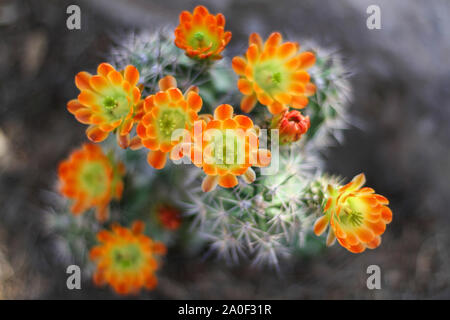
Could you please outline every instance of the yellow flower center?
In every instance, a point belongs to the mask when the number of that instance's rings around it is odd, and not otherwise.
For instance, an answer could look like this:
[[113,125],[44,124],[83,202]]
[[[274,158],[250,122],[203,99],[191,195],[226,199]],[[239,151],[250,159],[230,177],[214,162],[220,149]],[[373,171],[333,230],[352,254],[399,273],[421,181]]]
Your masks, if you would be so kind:
[[108,90],[106,90],[99,95],[99,104],[105,109],[105,113],[111,120],[115,120],[123,117],[127,115],[130,111],[131,105],[130,101],[131,98],[127,97],[127,93],[120,90],[108,88]]
[[269,61],[261,64],[255,67],[254,72],[255,81],[262,89],[268,93],[272,93],[278,89],[284,86],[283,75],[284,73],[282,67],[279,63],[273,61]]
[[194,35],[194,38],[198,41],[200,42],[204,40],[204,34],[200,32],[196,32]]
[[364,219],[362,213],[357,211],[352,210],[350,207],[344,207],[342,211],[341,212],[340,218],[340,222],[346,225],[350,225],[354,227],[357,227],[361,225]]
[[142,253],[140,247],[136,244],[126,244],[128,245],[119,246],[115,248],[112,252],[113,263],[116,268],[121,270],[125,270],[134,269],[138,267],[142,258]]
[[186,115],[178,110],[168,109],[164,110],[158,120],[159,130],[164,139],[171,139],[174,130],[179,129],[185,129]]
[[211,46],[211,49],[216,49],[218,45],[217,43],[218,43],[217,39],[215,39],[214,35],[211,34],[205,30],[199,30],[197,31],[192,33],[190,38],[189,43],[193,48],[198,49],[206,48],[210,46]]
[[279,84],[281,81],[281,73],[279,72],[277,72],[273,74],[272,77],[272,82],[277,83],[275,84]]
[[106,109],[110,110],[115,108],[117,107],[119,103],[118,102],[114,97],[108,96],[109,97],[105,97],[103,104],[104,105]]
[[245,163],[245,140],[239,137],[230,130],[226,130],[226,131],[216,135],[212,141],[213,145],[212,152],[213,162],[218,165],[224,168],[229,168],[241,164]]
[[81,185],[82,185],[83,189],[87,190],[91,196],[98,196],[102,194],[106,191],[108,184],[108,176],[103,163],[97,162],[86,162],[82,168],[79,176]]

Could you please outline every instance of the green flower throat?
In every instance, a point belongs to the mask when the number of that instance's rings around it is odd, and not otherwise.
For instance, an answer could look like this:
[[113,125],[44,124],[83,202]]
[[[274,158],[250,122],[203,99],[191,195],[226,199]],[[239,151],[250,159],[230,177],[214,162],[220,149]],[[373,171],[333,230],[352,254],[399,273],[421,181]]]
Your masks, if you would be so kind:
[[178,110],[170,108],[170,109],[163,110],[158,120],[159,133],[163,138],[165,140],[170,140],[175,129],[184,129],[186,122],[186,114]]
[[143,259],[141,250],[137,244],[128,244],[116,248],[111,252],[115,267],[120,270],[128,270],[133,269],[138,267]]

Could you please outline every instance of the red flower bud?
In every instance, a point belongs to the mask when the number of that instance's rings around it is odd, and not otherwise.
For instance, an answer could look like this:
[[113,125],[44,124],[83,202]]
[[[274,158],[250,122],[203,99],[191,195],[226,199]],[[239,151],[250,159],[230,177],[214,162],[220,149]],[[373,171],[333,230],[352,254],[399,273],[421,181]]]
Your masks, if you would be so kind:
[[272,121],[272,129],[279,129],[280,139],[280,144],[286,144],[294,142],[299,140],[303,134],[305,134],[310,127],[310,121],[309,116],[303,116],[300,112],[296,110],[292,110],[281,114],[274,117]]
[[157,209],[157,213],[158,219],[164,228],[168,229],[169,230],[174,230],[178,229],[181,223],[181,215],[180,211],[176,208],[169,205],[159,205]]

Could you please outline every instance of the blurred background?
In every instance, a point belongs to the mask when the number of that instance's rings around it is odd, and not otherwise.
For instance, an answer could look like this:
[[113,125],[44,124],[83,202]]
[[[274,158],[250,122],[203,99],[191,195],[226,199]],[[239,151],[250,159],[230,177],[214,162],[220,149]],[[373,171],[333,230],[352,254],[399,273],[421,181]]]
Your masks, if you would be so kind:
[[[111,290],[94,288],[89,281],[83,282],[81,290],[67,291],[65,268],[59,266],[55,241],[42,225],[47,204],[42,194],[55,188],[57,163],[85,140],[84,129],[66,110],[65,103],[78,93],[72,79],[80,70],[93,70],[108,54],[110,47],[121,36],[133,31],[177,24],[179,11],[193,9],[196,4],[205,4],[213,12],[222,12],[227,18],[227,27],[234,35],[227,51],[229,56],[244,53],[249,33],[257,31],[265,37],[274,30],[300,38],[311,39],[323,46],[334,48],[344,57],[346,65],[354,74],[350,80],[354,91],[351,111],[356,125],[345,132],[345,144],[330,148],[327,153],[328,171],[350,178],[364,170],[369,185],[390,199],[395,218],[383,236],[383,245],[356,256],[337,245],[314,257],[293,260],[282,266],[280,276],[269,270],[256,271],[246,264],[229,268],[211,258],[185,256],[182,252],[170,252],[159,275],[159,288],[142,297],[161,299],[444,299],[450,298],[450,216],[447,202],[450,196],[450,8],[448,0],[340,0],[278,0],[216,0],[204,1],[168,0],[164,1],[126,0],[64,1],[0,0],[0,299],[30,299],[115,298]],[[82,15],[81,30],[66,29],[66,7],[71,4],[80,5]],[[382,290],[368,290],[366,268],[373,264],[379,265],[382,273]],[[375,3],[381,7],[381,30],[370,30],[366,27],[367,7]]]

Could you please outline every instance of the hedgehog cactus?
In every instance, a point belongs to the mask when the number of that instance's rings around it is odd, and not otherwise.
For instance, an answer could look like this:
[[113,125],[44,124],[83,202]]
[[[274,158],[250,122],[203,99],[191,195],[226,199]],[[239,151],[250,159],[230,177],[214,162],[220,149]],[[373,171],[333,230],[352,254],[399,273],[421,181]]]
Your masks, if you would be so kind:
[[[297,251],[306,252],[312,251],[308,247],[316,245],[310,236],[313,223],[321,214],[327,198],[327,188],[329,184],[337,186],[341,179],[323,173],[323,162],[319,153],[334,140],[340,141],[341,131],[346,128],[345,115],[350,92],[346,72],[341,63],[340,57],[336,54],[330,55],[329,51],[316,46],[314,50],[318,64],[311,69],[311,80],[317,84],[317,92],[309,98],[309,104],[305,112],[311,119],[311,127],[300,141],[280,147],[278,169],[274,174],[258,175],[256,182],[251,185],[240,184],[235,190],[218,190],[206,195],[196,189],[186,188],[189,192],[186,207],[187,213],[196,216],[201,236],[211,242],[211,246],[217,250],[219,255],[231,262],[237,262],[242,257],[251,259],[254,264],[278,267],[279,259]],[[268,127],[268,121],[263,116],[258,118],[260,127]],[[271,140],[270,129],[267,138]]]
[[304,113],[310,117],[311,127],[307,133],[308,140],[312,140],[318,149],[331,145],[336,142],[343,143],[343,130],[347,129],[352,119],[348,112],[347,107],[352,95],[349,79],[351,72],[345,68],[341,56],[336,51],[321,47],[311,41],[307,41],[302,43],[305,48],[310,48],[316,55],[316,63],[310,70],[312,81],[316,84],[317,90],[315,94],[309,98],[310,102]]
[[[214,15],[200,5],[192,13],[182,12],[176,40],[168,28],[152,33],[132,34],[112,49],[107,64],[100,64],[102,71],[106,65],[125,91],[133,87],[132,109],[125,131],[118,127],[109,127],[105,132],[115,132],[120,139],[103,137],[102,148],[113,163],[123,163],[125,176],[121,176],[120,193],[106,197],[99,208],[110,207],[110,215],[98,222],[90,209],[98,203],[89,204],[84,188],[75,195],[85,213],[76,217],[69,214],[70,203],[52,196],[53,209],[46,220],[52,231],[58,235],[60,252],[67,260],[76,261],[92,272],[94,263],[88,261],[87,255],[99,243],[108,243],[107,235],[115,235],[121,242],[136,238],[132,245],[162,243],[169,249],[176,244],[185,249],[200,248],[206,246],[230,263],[237,263],[242,258],[251,260],[254,265],[267,265],[278,268],[281,260],[295,253],[313,253],[336,240],[352,253],[376,248],[381,243],[381,235],[392,218],[387,199],[368,187],[362,188],[362,175],[358,175],[350,184],[343,185],[340,178],[325,173],[321,153],[335,140],[340,141],[348,120],[347,108],[350,92],[346,71],[338,55],[311,43],[302,46],[309,51],[298,52],[300,45],[291,41],[281,44],[281,34],[273,33],[265,43],[255,33],[250,38],[250,47],[244,57],[227,58],[225,48],[232,35],[224,30],[225,18],[220,14]],[[94,283],[109,283],[121,293],[153,288],[156,284],[154,274],[142,274],[148,281],[137,286],[97,278],[103,273],[97,271]],[[76,113],[88,103],[91,110],[109,115],[120,105],[114,103],[103,106],[90,99],[82,99],[70,111]],[[110,265],[116,272],[131,257],[129,250],[119,246],[126,256],[120,255]],[[93,94],[97,92],[93,77],[85,77],[82,85],[77,77],[77,85]],[[146,250],[141,250],[139,257],[146,257],[141,270],[157,270],[155,264]],[[98,125],[98,117],[89,116],[89,124]],[[60,175],[78,167],[74,165],[59,171]],[[93,252],[91,259],[97,262],[101,252]],[[210,140],[214,136],[234,147]],[[178,129],[184,132],[177,139],[173,136]],[[327,240],[318,237],[328,229]],[[195,31],[191,30],[190,20],[195,21]],[[75,118],[84,124],[86,118],[79,116]],[[132,236],[121,240],[124,232]],[[243,116],[240,111],[253,111]],[[94,158],[86,157],[87,165]],[[70,185],[78,183],[69,179]]]
[[138,34],[133,34],[119,41],[115,47],[111,50],[110,59],[111,63],[120,69],[129,64],[136,66],[142,79],[143,89],[142,96],[153,94],[158,91],[158,81],[165,76],[170,75],[174,76],[177,80],[179,87],[183,92],[194,84],[202,88],[202,97],[207,111],[212,112],[217,102],[224,98],[235,87],[235,76],[232,70],[226,66],[230,62],[225,58],[214,62],[206,60],[194,60],[187,57],[182,50],[178,49],[174,44],[174,39],[173,32],[168,28],[164,28],[154,33],[142,32]]
[[288,255],[291,247],[305,245],[297,241],[299,232],[309,229],[317,216],[309,218],[310,213],[304,205],[302,201],[301,195],[308,186],[310,180],[318,169],[317,164],[321,162],[314,155],[305,153],[299,154],[297,146],[291,146],[281,151],[280,156],[279,170],[277,174],[269,175],[262,175],[259,169],[256,181],[252,184],[240,183],[234,190],[218,189],[206,194],[197,189],[189,189],[188,198],[185,204],[188,214],[195,215],[199,223],[198,227],[202,236],[212,242],[212,248],[217,249],[219,254],[231,262],[237,262],[239,257],[251,258],[255,264],[268,264],[277,266],[279,257]]

